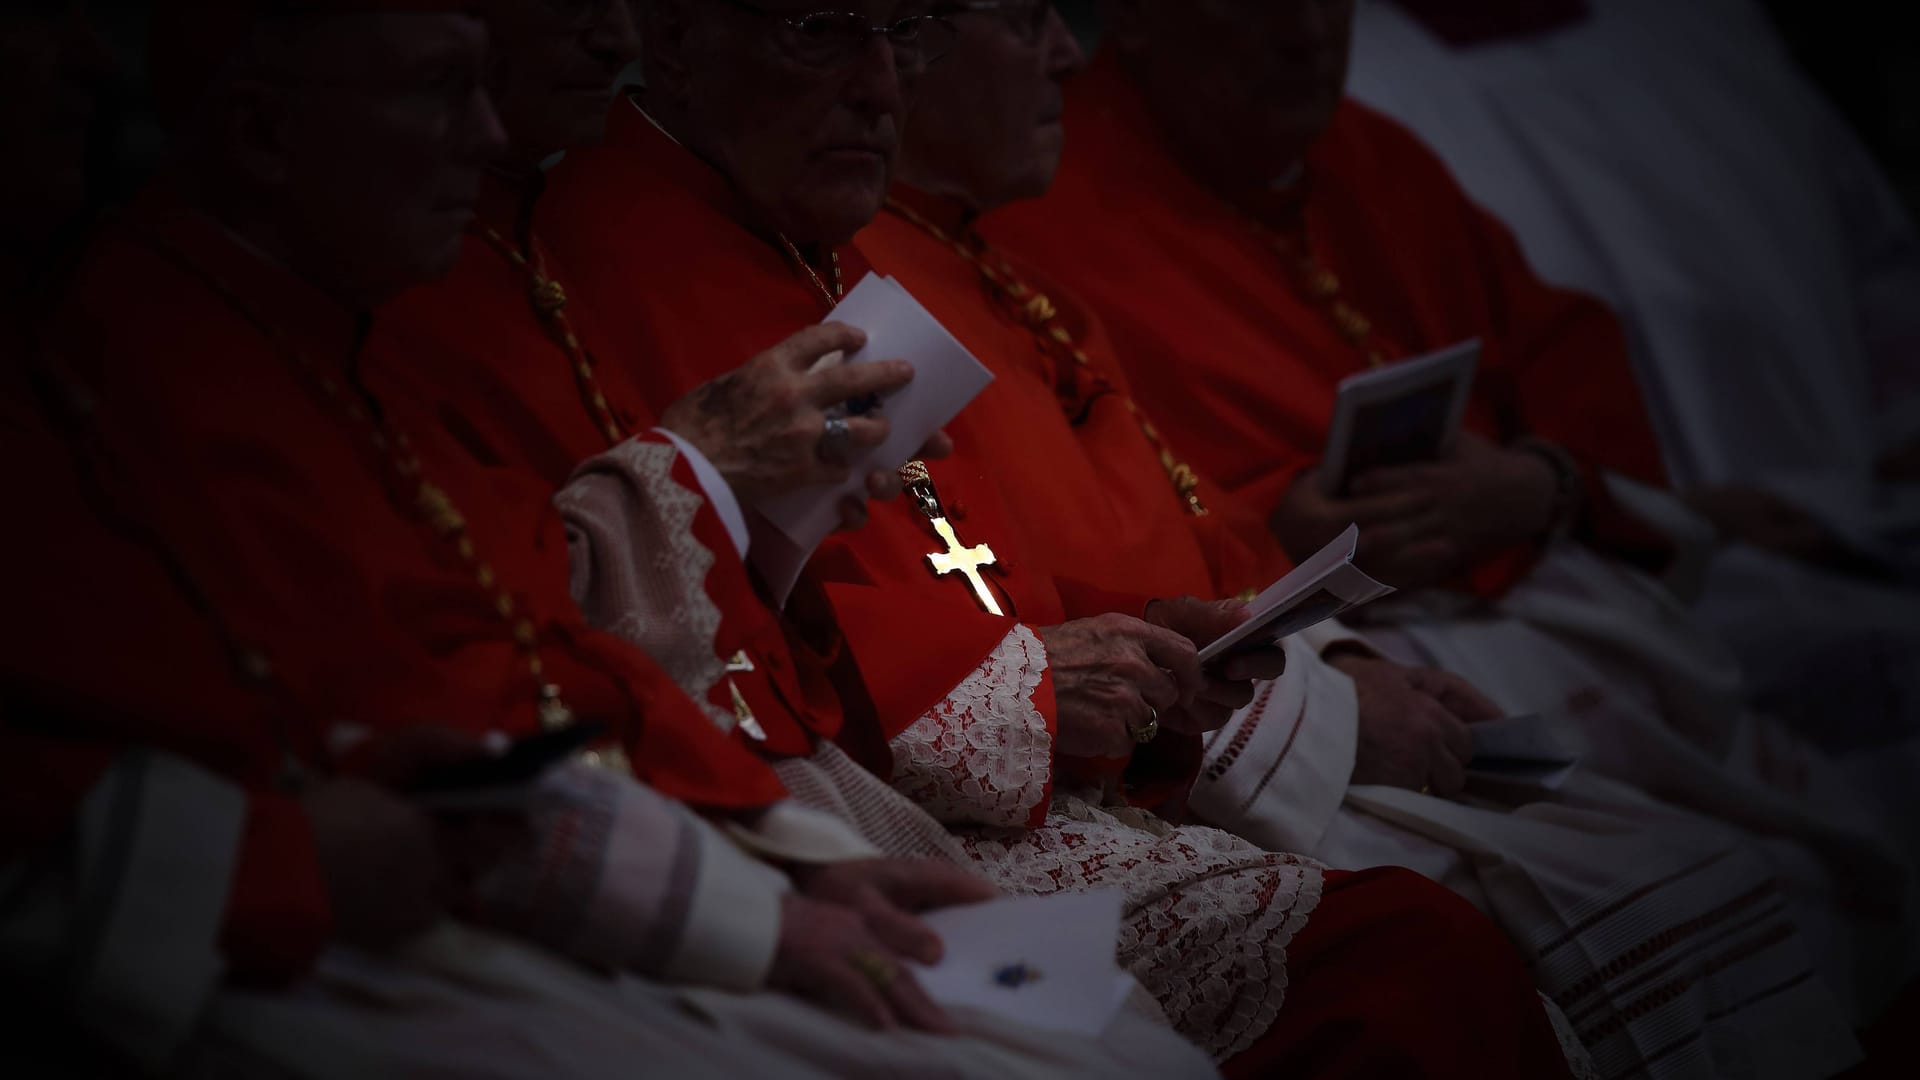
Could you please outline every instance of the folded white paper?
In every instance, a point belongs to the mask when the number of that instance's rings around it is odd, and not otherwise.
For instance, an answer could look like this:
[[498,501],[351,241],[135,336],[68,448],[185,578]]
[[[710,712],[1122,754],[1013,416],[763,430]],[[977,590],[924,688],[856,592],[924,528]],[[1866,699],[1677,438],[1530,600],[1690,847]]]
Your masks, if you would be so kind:
[[1333,496],[1345,495],[1353,478],[1371,468],[1407,464],[1441,457],[1451,451],[1463,418],[1482,346],[1477,338],[1452,347],[1350,376],[1340,383],[1319,478],[1324,491]]
[[1583,755],[1580,748],[1568,740],[1553,721],[1537,713],[1517,716],[1469,725],[1475,754],[1468,766],[1468,776],[1491,781],[1524,784],[1557,790],[1576,769]]
[[911,967],[931,998],[944,1006],[974,1008],[1035,1028],[1091,1036],[1104,1033],[1135,984],[1132,977],[1119,968],[1115,956],[1125,894],[1112,889],[1010,898],[932,912],[922,917],[941,936],[946,951],[940,964]]
[[896,281],[871,273],[849,292],[826,321],[851,325],[867,333],[867,346],[844,361],[850,363],[895,359],[908,361],[916,370],[912,383],[883,399],[880,410],[892,427],[886,442],[853,461],[846,482],[794,491],[759,503],[755,509],[789,541],[763,549],[756,531],[751,559],[782,603],[811,553],[840,525],[839,503],[847,496],[866,498],[865,481],[870,472],[896,470],[991,383],[994,376]]
[[1253,638],[1275,642],[1337,616],[1346,610],[1391,594],[1395,590],[1372,579],[1352,564],[1359,537],[1358,526],[1351,526],[1341,536],[1264,591],[1248,605],[1249,616],[1245,622],[1201,649],[1198,657],[1205,664]]

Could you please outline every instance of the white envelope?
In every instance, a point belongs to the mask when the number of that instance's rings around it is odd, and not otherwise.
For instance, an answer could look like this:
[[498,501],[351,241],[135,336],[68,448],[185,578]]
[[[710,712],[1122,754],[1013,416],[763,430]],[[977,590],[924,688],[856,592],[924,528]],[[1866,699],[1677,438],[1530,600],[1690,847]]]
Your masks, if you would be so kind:
[[867,333],[867,346],[847,359],[848,363],[901,358],[914,366],[916,376],[905,388],[884,399],[880,411],[892,424],[888,441],[854,461],[845,483],[798,490],[761,502],[755,509],[790,542],[761,554],[756,536],[754,563],[782,603],[803,563],[840,524],[838,504],[847,495],[865,498],[865,476],[875,471],[893,470],[906,463],[931,435],[945,426],[993,381],[993,375],[900,285],[891,278],[871,273],[849,292],[826,321],[852,325]]
[[1010,898],[936,911],[922,917],[942,938],[946,954],[937,966],[910,965],[931,998],[944,1006],[974,1008],[1035,1028],[1095,1037],[1106,1030],[1136,983],[1118,966],[1115,956],[1125,894],[1118,890],[1104,890]]

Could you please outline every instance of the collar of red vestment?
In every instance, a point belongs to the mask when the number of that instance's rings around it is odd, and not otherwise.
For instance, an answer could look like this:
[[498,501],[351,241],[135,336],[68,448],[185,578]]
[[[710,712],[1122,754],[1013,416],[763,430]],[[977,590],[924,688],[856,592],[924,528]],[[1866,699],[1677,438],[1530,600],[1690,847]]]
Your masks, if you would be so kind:
[[977,239],[972,225],[978,215],[958,199],[949,196],[933,194],[903,182],[894,183],[889,193],[890,200],[903,206],[919,217],[941,230],[951,239]]
[[1530,36],[1558,29],[1586,18],[1589,13],[1589,0],[1392,0],[1451,46],[1464,47]]
[[519,173],[495,167],[485,171],[482,176],[474,222],[469,227],[469,231],[491,229],[505,239],[523,248],[528,245],[538,201],[545,187],[545,174],[537,169],[529,173]]

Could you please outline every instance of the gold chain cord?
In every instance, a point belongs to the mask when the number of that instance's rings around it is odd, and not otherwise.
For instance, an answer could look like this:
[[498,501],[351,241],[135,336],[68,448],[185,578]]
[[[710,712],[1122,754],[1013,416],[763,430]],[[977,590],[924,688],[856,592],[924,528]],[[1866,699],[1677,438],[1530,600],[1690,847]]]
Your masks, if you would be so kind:
[[[889,198],[887,208],[938,241],[948,245],[975,266],[986,283],[1017,305],[1040,350],[1062,349],[1076,366],[1092,369],[1093,361],[1060,321],[1058,308],[1047,295],[1036,292],[1016,276],[1009,265],[995,266],[973,245],[953,236],[899,201]],[[1201,483],[1197,470],[1176,456],[1156,427],[1130,395],[1118,395],[1144,436],[1155,451],[1161,465],[1186,511],[1193,516],[1207,516],[1209,511],[1197,493]]]

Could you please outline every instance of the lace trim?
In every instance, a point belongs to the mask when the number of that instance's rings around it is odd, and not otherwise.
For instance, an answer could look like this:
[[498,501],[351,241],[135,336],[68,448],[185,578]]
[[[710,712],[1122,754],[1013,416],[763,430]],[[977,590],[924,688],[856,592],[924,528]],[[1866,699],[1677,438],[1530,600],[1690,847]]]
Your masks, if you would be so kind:
[[1323,867],[1303,857],[1271,853],[1217,829],[1172,826],[1146,812],[1124,807],[1099,807],[1071,793],[1057,794],[1046,825],[1015,838],[980,835],[962,838],[967,852],[991,879],[1009,892],[1031,895],[1117,886],[1127,893],[1127,914],[1119,940],[1120,959],[1161,1005],[1173,1027],[1221,1061],[1246,1049],[1270,1027],[1283,1005],[1287,986],[1286,949],[1317,907],[1323,888]]
[[1542,993],[1540,999],[1549,1019],[1559,1045],[1574,1080],[1602,1080],[1601,1074],[1589,1051],[1581,1041],[1564,1013],[1553,999]]
[[695,537],[694,522],[708,501],[704,493],[680,484],[672,474],[680,453],[672,444],[629,439],[595,460],[595,472],[609,470],[638,492],[620,500],[627,505],[608,506],[597,485],[569,484],[554,500],[570,519],[616,523],[594,529],[605,544],[595,543],[596,596],[588,606],[591,611],[607,598],[613,602],[599,628],[642,647],[690,698],[700,705],[721,730],[730,731],[737,721],[732,712],[713,705],[707,695],[725,676],[726,662],[717,652],[722,613],[705,589],[718,557]]
[[1017,828],[1026,827],[1045,800],[1052,773],[1052,740],[1046,721],[1033,699],[1046,669],[1045,649],[1038,636],[1024,625],[1016,625],[977,670],[947,698],[892,741],[894,787],[942,823]]
[[1070,792],[1057,795],[1044,825],[1032,830],[979,830],[953,835],[828,743],[811,758],[781,762],[776,768],[797,802],[843,818],[889,855],[969,862],[1009,894],[1026,895],[1120,887],[1128,898],[1117,954],[1180,1032],[1221,1060],[1245,1049],[1271,1026],[1284,1002],[1288,985],[1285,951],[1315,911],[1323,891],[1323,867],[1299,856],[1270,854],[1219,830],[1175,826],[1133,808],[1098,808]]

